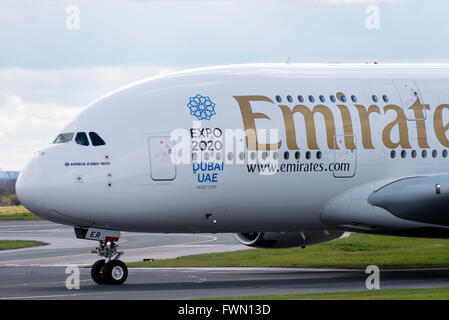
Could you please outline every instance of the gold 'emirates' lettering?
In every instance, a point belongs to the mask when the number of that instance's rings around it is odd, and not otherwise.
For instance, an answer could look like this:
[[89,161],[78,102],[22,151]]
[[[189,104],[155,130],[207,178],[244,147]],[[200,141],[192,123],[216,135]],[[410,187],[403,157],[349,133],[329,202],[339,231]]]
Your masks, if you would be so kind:
[[449,123],[443,125],[443,121],[442,116],[444,110],[447,109],[449,110],[449,105],[445,104],[444,104],[437,107],[434,113],[433,122],[436,135],[440,143],[446,147],[449,147],[449,141],[446,135],[446,132],[449,128]]
[[321,113],[325,119],[327,138],[327,142],[329,149],[334,149],[334,145],[333,140],[335,136],[335,127],[333,114],[329,108],[323,105],[316,105],[312,111],[304,105],[297,105],[291,110],[288,106],[280,105],[280,107],[283,113],[284,117],[288,148],[294,150],[299,149],[296,142],[296,131],[293,116],[297,111],[303,115],[306,127],[307,144],[310,150],[319,149],[316,140],[316,131],[314,119],[314,113]]
[[[354,149],[356,148],[354,140],[352,122],[351,118],[350,113],[347,107],[344,105],[340,104],[336,106],[339,108],[342,119],[343,124],[344,136],[345,144],[346,148],[350,149]],[[343,98],[344,94],[341,92],[337,92],[336,95],[337,99],[341,102],[344,102]]]
[[250,101],[262,101],[269,102],[274,104],[272,100],[267,97],[263,96],[233,96],[238,101],[242,115],[245,129],[247,148],[250,150],[275,150],[280,148],[282,143],[280,140],[278,143],[272,144],[259,144],[257,140],[257,136],[255,124],[255,119],[270,119],[268,116],[262,113],[254,113],[251,108]]
[[[299,149],[296,139],[296,129],[294,115],[301,114],[304,120],[308,148],[313,150],[318,149],[315,121],[313,117],[317,114],[322,115],[325,121],[327,145],[329,149],[339,149],[334,143],[336,132],[334,116],[330,108],[324,105],[318,104],[311,109],[303,105],[296,105],[292,109],[285,105],[278,105],[283,115],[286,137],[287,148],[293,150]],[[408,123],[416,124],[417,134],[417,140],[420,148],[429,148],[427,141],[424,110],[430,110],[430,105],[422,104],[419,98],[408,109],[413,111],[415,118],[407,120],[404,109],[394,104],[390,104],[383,107],[383,114],[395,113],[395,119],[386,125],[382,131],[382,140],[385,147],[393,149],[399,147],[406,149],[411,148],[408,129]],[[253,112],[250,102],[263,101],[275,104],[270,98],[259,95],[253,96],[234,96],[239,105],[245,129],[247,146],[248,150],[275,150],[281,148],[282,140],[272,144],[260,144],[257,139],[255,119],[265,119],[272,120],[266,114]],[[359,104],[354,105],[359,117],[363,149],[374,149],[370,120],[374,114],[381,115],[380,108],[376,105],[371,105],[367,108]],[[449,105],[443,104],[435,109],[433,120],[434,131],[439,142],[446,147],[449,147],[449,140],[446,134],[449,129],[449,123],[443,124],[443,111],[449,110]],[[344,135],[345,146],[348,150],[355,148],[353,125],[349,108],[343,104],[336,104],[340,113]],[[398,140],[393,142],[392,134],[397,132]],[[342,101],[337,93],[338,101]]]
[[409,109],[413,110],[416,121],[417,132],[418,138],[418,143],[420,148],[429,148],[429,145],[427,143],[427,137],[426,133],[424,109],[429,110],[430,110],[430,106],[426,104],[427,105],[423,105],[420,101],[419,97],[418,97],[415,102]]
[[357,108],[360,120],[361,129],[362,133],[362,139],[363,147],[366,149],[374,149],[372,142],[371,134],[371,130],[369,116],[372,113],[376,113],[380,114],[380,112],[379,107],[375,105],[371,105],[368,109],[368,110],[362,105],[355,104],[356,109]]
[[354,149],[356,148],[354,140],[352,122],[351,118],[350,113],[347,107],[343,105],[337,105],[340,111],[342,118],[344,133],[345,146],[349,149]]
[[[407,120],[403,110],[401,107],[394,105],[388,105],[384,107],[384,111],[385,115],[389,110],[395,111],[397,116],[395,120],[388,124],[384,129],[382,133],[382,139],[386,147],[394,149],[399,146],[403,148],[411,148],[409,141],[407,124]],[[391,132],[396,125],[399,131],[399,141],[394,143],[391,139]]]

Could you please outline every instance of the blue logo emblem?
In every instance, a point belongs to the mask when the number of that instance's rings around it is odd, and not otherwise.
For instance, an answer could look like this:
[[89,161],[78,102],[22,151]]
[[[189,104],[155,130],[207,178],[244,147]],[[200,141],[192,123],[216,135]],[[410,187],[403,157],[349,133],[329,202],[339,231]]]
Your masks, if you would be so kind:
[[199,120],[210,120],[212,116],[216,114],[215,109],[215,103],[212,102],[209,97],[203,96],[199,94],[195,95],[197,96],[191,97],[189,98],[189,102],[187,106],[190,110],[190,114],[194,116]]

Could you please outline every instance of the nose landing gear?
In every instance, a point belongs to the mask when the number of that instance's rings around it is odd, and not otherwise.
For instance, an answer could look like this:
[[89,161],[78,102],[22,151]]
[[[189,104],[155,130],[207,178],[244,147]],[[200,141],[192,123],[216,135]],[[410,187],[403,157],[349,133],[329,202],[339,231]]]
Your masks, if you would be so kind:
[[124,253],[121,251],[117,251],[118,246],[112,241],[100,241],[100,246],[91,252],[96,254],[105,258],[97,261],[94,263],[91,269],[91,274],[93,281],[99,284],[121,284],[125,282],[128,275],[128,271],[127,267],[123,262],[117,259]]
[[121,284],[126,281],[128,274],[128,270],[126,266],[119,258],[123,253],[123,251],[117,251],[118,246],[116,243],[120,237],[120,231],[117,230],[103,229],[91,227],[87,228],[79,227],[74,228],[76,237],[80,239],[99,241],[99,246],[91,253],[95,253],[101,257],[103,257],[103,259],[96,261],[91,268],[91,274],[93,281],[99,284]]

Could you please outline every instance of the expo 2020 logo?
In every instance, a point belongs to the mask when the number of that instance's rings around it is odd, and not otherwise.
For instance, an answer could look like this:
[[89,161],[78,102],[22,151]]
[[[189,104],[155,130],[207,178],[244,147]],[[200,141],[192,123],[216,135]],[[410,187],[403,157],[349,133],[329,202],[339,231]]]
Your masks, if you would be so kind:
[[215,109],[215,103],[212,102],[209,97],[200,95],[200,94],[195,95],[197,96],[191,97],[190,96],[187,106],[190,110],[190,114],[194,116],[199,120],[210,120],[212,116],[216,114]]

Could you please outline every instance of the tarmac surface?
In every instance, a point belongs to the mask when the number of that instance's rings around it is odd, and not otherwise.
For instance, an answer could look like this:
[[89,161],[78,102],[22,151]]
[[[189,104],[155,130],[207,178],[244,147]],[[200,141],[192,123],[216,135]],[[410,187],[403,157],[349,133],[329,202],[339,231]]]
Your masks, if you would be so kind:
[[[0,251],[0,299],[183,299],[296,293],[301,292],[322,292],[366,289],[365,282],[368,275],[362,270],[305,269],[295,268],[130,268],[128,279],[125,284],[119,286],[107,285],[97,285],[91,280],[88,266],[99,258],[90,252],[97,242],[76,239],[71,228],[44,221],[0,221],[0,239],[36,240],[45,242],[49,245],[34,248]],[[177,235],[155,234],[123,233],[119,244],[125,253],[120,260],[127,261],[138,261],[144,258],[160,259],[200,253],[237,250],[248,248],[237,243],[232,235],[193,235],[187,234]],[[380,274],[380,288],[425,288],[449,286],[449,269],[422,269],[420,270],[383,270]],[[69,290],[66,286],[66,280],[71,274],[66,273],[66,265],[79,267],[79,289]]]
[[[98,241],[85,240],[76,238],[73,228],[45,221],[0,221],[0,240],[34,240],[43,242],[49,245],[23,249],[0,251],[0,266],[47,266],[90,265],[100,258],[90,252],[94,249],[98,245]],[[118,250],[124,250],[124,254],[119,258],[126,262],[141,261],[146,258],[165,259],[194,254],[230,251],[247,249],[249,248],[238,243],[231,234],[162,234],[132,233],[122,232]]]
[[[90,278],[90,269],[86,267],[80,268],[80,286],[78,290],[69,290],[66,286],[67,275],[65,267],[38,267],[0,267],[0,300],[7,299],[129,299],[186,299],[277,294],[344,291],[349,290],[366,290],[365,284],[366,276],[365,271],[341,270],[266,268],[130,268],[128,279],[125,284],[117,286],[111,285],[96,285]],[[382,271],[380,279],[381,289],[390,288],[423,288],[449,286],[449,269],[429,270],[418,270]]]

